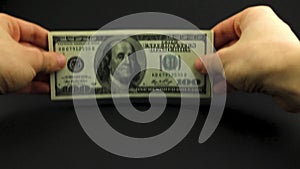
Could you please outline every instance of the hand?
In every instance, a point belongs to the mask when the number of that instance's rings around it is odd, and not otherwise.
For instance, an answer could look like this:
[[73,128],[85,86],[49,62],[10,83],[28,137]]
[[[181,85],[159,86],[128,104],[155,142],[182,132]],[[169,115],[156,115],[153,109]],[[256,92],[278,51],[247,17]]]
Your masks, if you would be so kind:
[[213,29],[215,37],[215,46],[218,52],[213,56],[204,56],[202,60],[196,60],[195,67],[201,73],[208,72],[204,65],[212,65],[207,63],[215,57],[219,57],[223,66],[229,88],[228,91],[239,90],[249,92],[261,92],[271,95],[281,107],[288,111],[295,112],[300,110],[300,44],[298,39],[287,24],[282,21],[273,11],[271,8],[264,6],[246,8],[245,10],[216,25]]
[[4,14],[0,14],[0,93],[16,92],[35,93],[42,93],[49,92],[49,73],[56,71],[64,67],[66,60],[63,55],[46,51],[48,45],[47,41],[48,31],[45,29],[35,24]]

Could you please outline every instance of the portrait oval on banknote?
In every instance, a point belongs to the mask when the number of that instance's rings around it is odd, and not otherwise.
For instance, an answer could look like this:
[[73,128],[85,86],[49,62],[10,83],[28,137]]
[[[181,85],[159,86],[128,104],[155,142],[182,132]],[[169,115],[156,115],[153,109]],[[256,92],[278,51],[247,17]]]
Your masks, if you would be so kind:
[[142,46],[134,37],[114,36],[106,39],[100,44],[96,52],[95,57],[95,71],[97,79],[100,84],[103,88],[110,89],[112,83],[117,84],[122,88],[129,85],[129,88],[133,88],[138,87],[144,76],[144,71],[143,71],[146,67],[146,56]]

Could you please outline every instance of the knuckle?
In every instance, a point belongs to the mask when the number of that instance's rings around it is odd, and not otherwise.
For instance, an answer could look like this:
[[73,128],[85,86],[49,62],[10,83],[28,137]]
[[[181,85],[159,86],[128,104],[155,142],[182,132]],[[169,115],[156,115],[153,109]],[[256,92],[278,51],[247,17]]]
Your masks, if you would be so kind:
[[19,27],[18,27],[14,17],[13,17],[9,15],[4,13],[0,13],[0,20],[2,24],[1,23],[0,27],[3,29],[7,32],[10,33],[11,37],[16,40],[19,40],[20,36],[19,38]]
[[38,32],[38,31],[37,27],[33,26],[31,27],[30,28],[30,32],[33,32],[30,34],[30,38],[27,40],[30,42],[34,42],[38,40],[39,40],[39,36],[37,32]]
[[267,16],[271,14],[274,14],[274,12],[272,8],[268,6],[262,5],[260,6],[255,6],[246,8],[243,12],[244,14],[244,16],[253,16],[251,17],[256,18],[262,16]]
[[250,7],[247,9],[249,13],[250,12],[273,12],[273,10],[270,6],[264,5],[259,5],[261,6]]
[[0,19],[3,20],[7,20],[11,18],[8,14],[2,13],[0,13]]

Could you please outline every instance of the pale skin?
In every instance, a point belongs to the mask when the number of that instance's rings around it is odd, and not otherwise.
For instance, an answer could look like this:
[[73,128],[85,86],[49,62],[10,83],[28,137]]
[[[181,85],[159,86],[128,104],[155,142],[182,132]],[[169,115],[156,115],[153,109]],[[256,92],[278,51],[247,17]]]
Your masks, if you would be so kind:
[[[195,63],[195,68],[201,73],[205,74],[209,68],[209,63],[212,57],[219,57],[223,66],[229,92],[234,91],[258,92],[265,93],[273,97],[278,105],[287,111],[292,112],[300,112],[300,44],[298,39],[289,26],[278,17],[271,8],[264,6],[257,6],[248,8],[216,25],[213,29],[215,38],[215,47],[217,51],[216,55],[204,56],[202,60],[197,59]],[[214,89],[218,91],[218,84],[216,84]],[[206,70],[204,65],[208,65]]]
[[57,71],[61,69],[65,66],[66,60],[63,55],[56,53],[47,51],[48,45],[47,41],[48,31],[45,29],[35,24],[10,16],[6,14],[0,13],[0,93],[9,93],[13,92],[30,93],[48,93],[50,89],[49,84],[49,73]]
[[[300,110],[300,72],[300,44],[298,39],[289,26],[278,17],[271,8],[264,6],[250,7],[216,25],[213,29],[215,37],[215,46],[217,50],[217,55],[203,57],[202,61],[196,59],[195,66],[200,73],[206,73],[205,65],[211,57],[219,57],[223,66],[229,88],[229,91],[238,90],[249,92],[262,92],[271,95],[279,105],[286,110],[292,112],[299,112]],[[56,53],[47,51],[47,30],[35,24],[4,14],[0,14],[0,93],[18,92],[31,93],[45,93],[49,92],[49,73],[57,71],[61,69],[65,66],[66,60],[63,55]]]

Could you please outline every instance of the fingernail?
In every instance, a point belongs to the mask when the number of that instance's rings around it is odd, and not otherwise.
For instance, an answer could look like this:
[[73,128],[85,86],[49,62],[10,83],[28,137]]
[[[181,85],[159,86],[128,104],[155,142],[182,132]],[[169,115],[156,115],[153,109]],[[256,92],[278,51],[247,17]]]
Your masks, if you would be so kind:
[[202,70],[201,70],[203,66],[203,64],[199,58],[197,58],[195,62],[195,67],[197,71],[202,72]]
[[64,55],[60,54],[57,55],[57,59],[59,66],[59,67],[63,68],[65,65],[66,59]]

